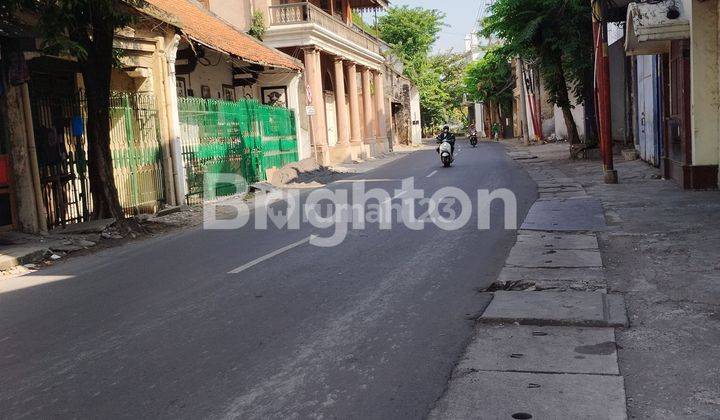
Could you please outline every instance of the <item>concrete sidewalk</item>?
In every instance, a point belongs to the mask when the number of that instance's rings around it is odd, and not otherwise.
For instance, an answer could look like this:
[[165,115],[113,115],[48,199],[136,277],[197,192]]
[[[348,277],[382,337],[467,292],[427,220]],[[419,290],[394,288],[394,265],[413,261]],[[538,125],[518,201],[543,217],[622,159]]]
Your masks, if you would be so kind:
[[539,198],[529,211],[497,282],[488,289],[493,299],[479,318],[475,336],[454,372],[447,391],[430,414],[430,418],[445,419],[525,419],[558,418],[627,419],[624,383],[617,362],[617,345],[614,328],[625,328],[628,323],[623,295],[609,293],[597,235],[608,230],[601,202],[587,193],[582,186],[553,166],[537,163],[542,161],[528,150],[512,150],[508,156],[521,163],[538,185]]
[[626,388],[628,417],[663,419],[669,418],[720,419],[720,265],[720,225],[717,221],[720,210],[720,191],[684,191],[671,181],[661,180],[660,171],[641,161],[626,161],[616,156],[616,166],[620,181],[619,185],[608,185],[603,182],[601,163],[597,161],[569,162],[567,143],[513,149],[537,157],[521,162],[526,168],[545,168],[584,188],[588,195],[600,199],[609,228],[597,234],[604,263],[604,276],[609,292],[624,295],[630,320],[630,328],[617,330],[618,357]]

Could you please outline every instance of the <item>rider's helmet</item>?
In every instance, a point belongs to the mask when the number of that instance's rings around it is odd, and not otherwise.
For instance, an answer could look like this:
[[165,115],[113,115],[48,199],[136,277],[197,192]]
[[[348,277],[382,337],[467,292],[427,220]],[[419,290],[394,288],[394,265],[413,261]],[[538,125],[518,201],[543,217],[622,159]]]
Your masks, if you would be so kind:
[[446,124],[443,128],[443,132],[448,132],[450,131],[450,127],[447,125]]

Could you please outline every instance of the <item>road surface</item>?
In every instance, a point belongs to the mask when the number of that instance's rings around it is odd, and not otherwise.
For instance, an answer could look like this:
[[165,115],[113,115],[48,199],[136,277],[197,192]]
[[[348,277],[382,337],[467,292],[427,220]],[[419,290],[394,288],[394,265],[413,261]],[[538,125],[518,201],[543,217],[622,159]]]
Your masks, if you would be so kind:
[[[307,237],[323,232],[307,224],[295,231],[275,229],[256,231],[251,226],[233,231],[190,230],[72,260],[24,277],[29,286],[0,292],[0,412],[2,418],[312,418],[415,419],[425,416],[445,389],[450,374],[472,333],[472,316],[483,310],[488,300],[477,291],[494,281],[515,238],[515,232],[503,229],[502,206],[493,206],[491,230],[479,231],[475,221],[455,232],[432,227],[417,231],[399,225],[384,231],[373,225],[361,231],[351,231],[341,245],[326,249],[307,244]],[[422,150],[373,171],[329,186],[334,190],[348,189],[360,179],[395,196],[403,178],[415,177],[415,186],[431,194],[444,186],[457,186],[474,199],[479,189],[509,188],[517,194],[520,223],[536,195],[536,186],[497,143],[482,143],[474,150],[463,141],[454,167],[441,168],[435,151]]]

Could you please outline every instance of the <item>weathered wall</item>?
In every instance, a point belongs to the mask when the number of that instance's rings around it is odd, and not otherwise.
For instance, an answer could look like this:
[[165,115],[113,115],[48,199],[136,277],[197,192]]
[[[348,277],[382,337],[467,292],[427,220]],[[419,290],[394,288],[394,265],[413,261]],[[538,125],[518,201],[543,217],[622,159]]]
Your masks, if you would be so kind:
[[412,140],[414,144],[420,144],[422,140],[422,122],[421,115],[420,98],[420,94],[418,88],[412,85],[410,94],[411,98],[411,113],[412,135]]
[[222,19],[236,27],[242,31],[246,31],[250,27],[252,19],[251,1],[245,0],[204,0],[209,3],[209,9]]
[[611,109],[612,140],[618,142],[625,142],[628,137],[627,126],[627,108],[626,103],[627,77],[625,68],[626,58],[623,39],[622,39],[609,46],[610,85],[612,90],[610,91]]
[[718,8],[715,2],[692,0],[691,39],[691,91],[692,161],[693,165],[717,165],[720,154],[718,146],[720,133],[720,123],[718,115],[718,95],[719,89],[718,68]]
[[[210,97],[214,99],[222,98],[223,85],[227,85],[232,86],[233,79],[232,72],[232,65],[224,55],[207,49],[205,59],[209,65],[205,65],[198,63],[194,71],[190,74],[178,75],[178,79],[184,78],[188,91],[192,90],[193,96],[198,98],[202,97],[202,85],[210,87]],[[236,88],[236,99],[241,93]]]
[[[555,107],[554,115],[555,133],[558,138],[567,139],[568,135],[568,131],[564,119],[562,110],[558,107]],[[580,105],[576,105],[572,110],[572,114],[578,131],[579,137],[584,140],[585,137],[585,126],[584,122],[585,112],[584,106]]]

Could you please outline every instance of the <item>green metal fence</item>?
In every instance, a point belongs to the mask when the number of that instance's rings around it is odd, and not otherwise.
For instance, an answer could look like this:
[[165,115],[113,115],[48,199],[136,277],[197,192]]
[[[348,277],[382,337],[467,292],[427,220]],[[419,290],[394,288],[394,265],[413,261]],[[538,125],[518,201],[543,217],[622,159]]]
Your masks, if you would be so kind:
[[111,150],[113,158],[114,177],[121,204],[127,213],[151,213],[157,211],[159,205],[165,201],[165,193],[163,171],[163,159],[161,146],[159,120],[154,96],[145,94],[135,94],[119,93],[112,96],[110,106],[111,130]]
[[[267,169],[281,166],[298,160],[294,112],[285,108],[264,106],[253,100],[243,100],[236,102],[209,99],[189,98],[179,98],[178,103],[181,131],[182,153],[186,176],[187,190],[186,199],[189,204],[201,202],[204,197],[204,180],[206,174],[237,174],[242,176],[246,183],[239,188],[246,190],[249,184],[265,179]],[[216,187],[215,196],[225,196],[240,193],[234,185],[221,184]]]

